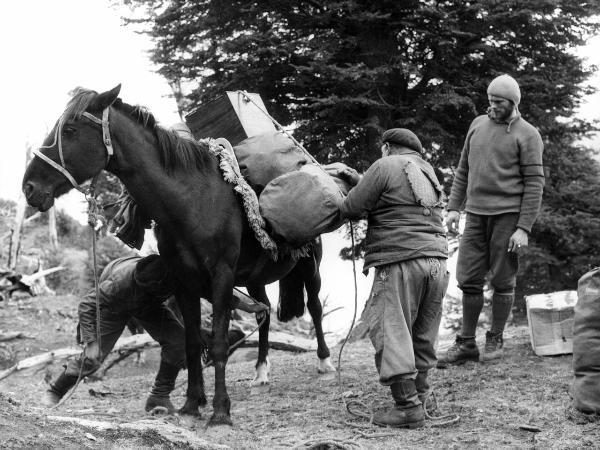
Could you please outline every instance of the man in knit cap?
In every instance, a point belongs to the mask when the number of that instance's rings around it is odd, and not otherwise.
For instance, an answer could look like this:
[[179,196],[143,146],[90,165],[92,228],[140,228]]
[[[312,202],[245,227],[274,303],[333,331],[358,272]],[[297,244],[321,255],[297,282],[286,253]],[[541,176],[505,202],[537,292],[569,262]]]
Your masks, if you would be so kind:
[[375,361],[381,383],[390,387],[395,404],[393,408],[376,413],[372,422],[382,426],[413,428],[423,426],[426,410],[431,411],[435,406],[429,395],[428,370],[436,365],[435,345],[441,317],[441,307],[448,283],[448,273],[446,269],[447,242],[442,222],[444,194],[431,165],[424,160],[422,145],[416,135],[407,129],[395,128],[386,131],[382,137],[382,157],[371,166],[340,206],[341,216],[348,219],[368,218],[368,227],[365,248],[364,273],[373,267],[375,272],[372,290],[363,315],[368,323],[370,337],[375,349]]
[[460,210],[466,211],[466,222],[459,249],[456,278],[462,291],[462,329],[455,342],[440,359],[438,368],[450,364],[461,364],[468,360],[479,361],[480,355],[475,338],[477,324],[484,302],[483,291],[486,275],[493,290],[491,328],[487,332],[482,361],[502,358],[503,332],[513,303],[519,254],[527,247],[529,234],[540,208],[544,183],[542,160],[543,144],[539,131],[521,117],[518,108],[521,97],[518,83],[508,75],[500,75],[491,82],[487,91],[490,107],[487,114],[475,118],[468,131],[451,191],[446,222],[449,230],[457,230]]

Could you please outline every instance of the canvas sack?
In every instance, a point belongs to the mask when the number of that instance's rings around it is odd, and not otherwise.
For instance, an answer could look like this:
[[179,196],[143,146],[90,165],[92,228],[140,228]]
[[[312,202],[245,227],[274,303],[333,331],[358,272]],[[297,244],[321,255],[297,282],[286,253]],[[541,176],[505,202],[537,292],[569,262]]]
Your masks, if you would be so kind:
[[334,179],[321,168],[313,164],[306,164],[299,170],[285,174],[271,181],[262,192],[259,198],[260,212],[270,226],[273,233],[293,246],[298,247],[312,240],[321,234],[332,231],[340,227],[343,222],[339,217],[339,204],[345,199]]
[[294,143],[288,136],[281,132],[271,132],[249,137],[234,147],[234,152],[239,164],[241,174],[258,195],[259,195],[268,183],[278,177],[289,172],[296,171],[311,161]]
[[586,413],[600,413],[600,267],[587,273],[580,278],[578,284],[578,300],[574,308],[573,339],[573,358],[574,380],[572,393],[575,408]]

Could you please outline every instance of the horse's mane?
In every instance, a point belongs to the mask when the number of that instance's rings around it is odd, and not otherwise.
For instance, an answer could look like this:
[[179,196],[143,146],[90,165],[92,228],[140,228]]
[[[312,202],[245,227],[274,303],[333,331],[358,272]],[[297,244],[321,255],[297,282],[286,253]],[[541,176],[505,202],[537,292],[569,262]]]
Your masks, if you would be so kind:
[[[142,106],[132,106],[123,102],[119,97],[112,106],[130,116],[139,124],[153,132],[157,139],[160,153],[161,165],[169,172],[176,169],[192,170],[205,168],[216,160],[209,151],[207,143],[183,138],[173,131],[159,125],[152,113],[146,108]],[[79,119],[99,93],[95,91],[79,87],[72,91],[72,97],[68,104],[62,117],[64,119]]]

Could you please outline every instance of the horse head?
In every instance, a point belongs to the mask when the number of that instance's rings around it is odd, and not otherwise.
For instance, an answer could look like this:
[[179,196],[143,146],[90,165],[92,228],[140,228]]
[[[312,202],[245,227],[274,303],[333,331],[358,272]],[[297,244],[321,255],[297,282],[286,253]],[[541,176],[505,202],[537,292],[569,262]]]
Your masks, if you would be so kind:
[[82,183],[93,178],[107,166],[112,150],[112,146],[108,129],[108,111],[119,95],[120,85],[103,93],[80,89],[76,89],[64,112],[46,138],[39,150],[34,151],[35,156],[26,169],[22,184],[22,188],[28,203],[42,211],[48,210],[53,204],[55,198],[67,192],[74,187],[83,192]]

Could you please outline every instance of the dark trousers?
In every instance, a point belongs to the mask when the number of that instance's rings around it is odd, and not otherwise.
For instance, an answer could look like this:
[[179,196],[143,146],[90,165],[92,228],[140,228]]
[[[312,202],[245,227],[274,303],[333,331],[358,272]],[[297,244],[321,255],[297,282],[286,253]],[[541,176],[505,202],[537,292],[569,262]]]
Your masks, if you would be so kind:
[[[102,360],[108,355],[125,329],[127,323],[131,317],[135,317],[152,338],[161,345],[161,360],[179,368],[185,368],[185,329],[177,310],[173,311],[167,303],[150,305],[144,308],[139,308],[133,311],[113,311],[103,306],[100,311],[101,348]],[[79,375],[82,357],[68,361],[67,374]],[[88,343],[96,341],[95,333],[91,333],[81,326],[81,342]],[[82,373],[85,377],[100,368],[87,362]],[[88,301],[87,297],[83,302]]]
[[518,258],[516,253],[508,251],[509,239],[516,230],[519,213],[510,213],[487,216],[468,213],[463,235],[460,243],[456,274],[460,289],[467,295],[482,295],[486,277],[489,273],[489,281],[496,294],[513,294],[516,283],[516,276],[518,269]]

